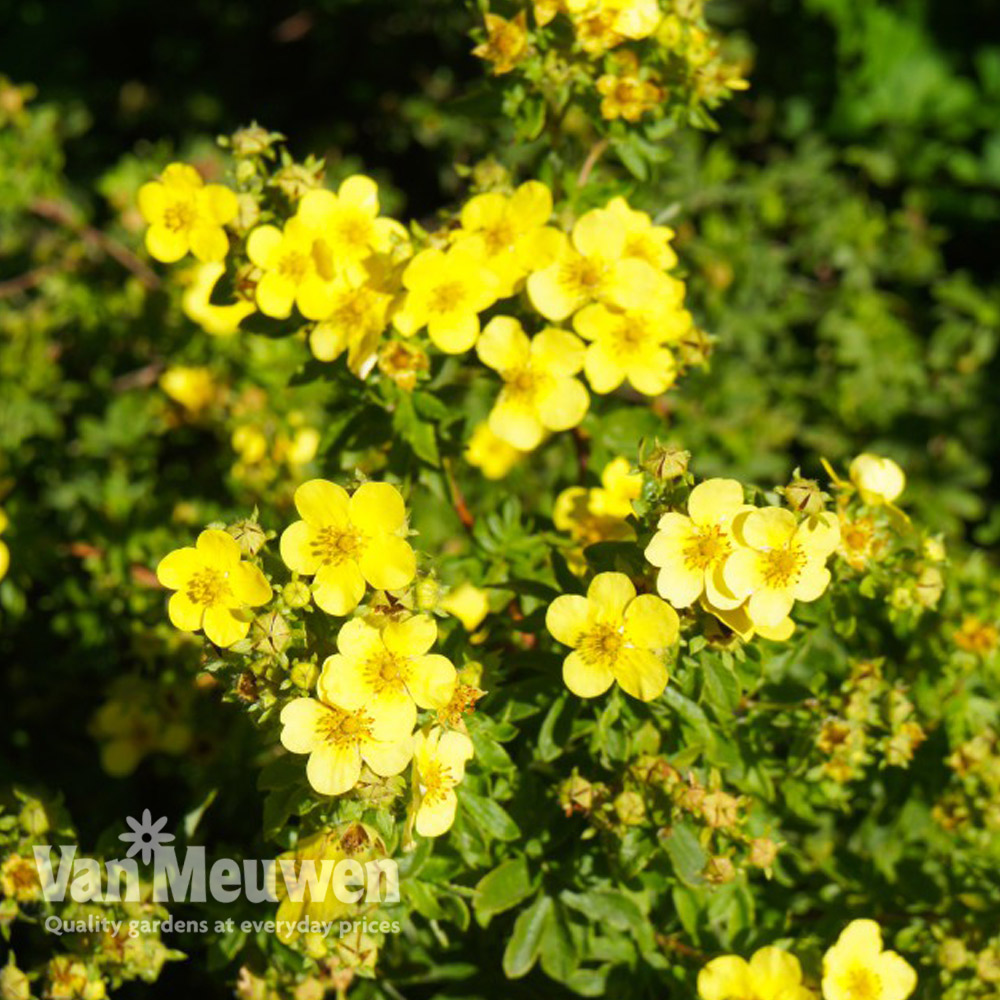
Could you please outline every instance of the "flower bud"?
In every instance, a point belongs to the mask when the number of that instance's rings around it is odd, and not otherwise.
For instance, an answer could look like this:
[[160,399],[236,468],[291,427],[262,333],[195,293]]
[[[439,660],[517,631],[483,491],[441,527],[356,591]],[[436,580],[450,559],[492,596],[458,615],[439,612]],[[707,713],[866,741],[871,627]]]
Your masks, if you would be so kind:
[[826,502],[829,498],[827,494],[821,490],[817,481],[800,477],[797,469],[790,482],[784,487],[777,489],[791,509],[797,513],[811,515],[821,513],[826,508]]
[[954,972],[966,965],[969,959],[969,955],[964,943],[960,938],[947,938],[940,944],[937,955],[937,960],[944,969]]
[[245,556],[253,556],[262,548],[266,541],[266,533],[257,520],[248,518],[229,525],[226,530],[238,542],[241,552]]
[[658,482],[666,482],[683,477],[686,474],[690,457],[690,452],[672,445],[664,446],[657,444],[650,455],[641,462],[641,468]]
[[300,609],[308,606],[311,599],[311,593],[309,585],[305,582],[301,580],[293,580],[286,584],[282,590],[282,597],[285,603],[291,608]]
[[290,626],[286,619],[276,610],[256,617],[251,625],[249,636],[254,651],[269,656],[276,656],[283,652],[290,644],[292,635]]
[[318,665],[310,661],[295,661],[291,666],[289,674],[291,680],[297,687],[304,691],[311,691],[317,683],[320,671]]
[[709,859],[704,872],[704,877],[711,883],[717,885],[725,884],[734,880],[736,876],[736,871],[731,859],[721,856],[716,856]]
[[29,1000],[31,992],[27,975],[9,960],[7,964],[0,971],[0,1000]]
[[619,821],[626,826],[635,826],[641,824],[646,816],[645,805],[641,795],[633,791],[622,791],[614,801],[614,808]]
[[770,874],[780,848],[779,844],[767,838],[754,838],[750,843],[750,848],[747,861],[751,865],[761,869]]
[[594,786],[579,775],[573,775],[560,785],[558,795],[560,804],[566,816],[570,816],[573,812],[590,813],[594,804]]

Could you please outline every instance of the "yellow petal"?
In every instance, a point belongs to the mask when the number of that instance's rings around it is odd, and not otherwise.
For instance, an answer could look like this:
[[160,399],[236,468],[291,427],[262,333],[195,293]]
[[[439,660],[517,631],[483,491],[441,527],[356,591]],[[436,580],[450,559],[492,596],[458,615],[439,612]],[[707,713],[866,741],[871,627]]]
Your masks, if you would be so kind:
[[359,563],[361,574],[375,589],[398,590],[408,585],[414,579],[416,571],[416,558],[410,545],[399,536],[382,534],[375,537],[370,541],[362,555]]
[[558,261],[528,276],[526,288],[532,305],[544,318],[558,322],[564,320],[577,309],[586,304],[587,299],[579,294],[574,288],[561,280],[563,265]]
[[239,205],[236,194],[226,186],[218,184],[209,184],[204,187],[199,196],[200,205],[209,217],[216,225],[221,227],[233,220],[238,213]]
[[188,598],[187,594],[182,591],[172,595],[168,603],[168,615],[171,622],[175,627],[183,631],[193,632],[201,628],[203,614],[205,610],[204,606],[193,602]]
[[196,543],[197,552],[205,561],[208,565],[223,570],[227,570],[240,561],[241,555],[239,546],[235,539],[227,532],[216,529],[206,529],[199,534]]
[[784,950],[773,946],[762,948],[755,952],[749,963],[751,981],[757,995],[764,997],[778,997],[783,995],[785,990],[792,990],[801,983],[801,968],[797,957]]
[[701,1000],[732,1000],[736,999],[753,996],[749,967],[745,960],[738,956],[726,955],[712,960],[700,971],[697,983],[698,993]]
[[831,574],[821,562],[815,559],[809,559],[802,568],[798,579],[792,589],[792,595],[796,601],[810,602],[816,600],[825,592],[831,581]]
[[165,188],[160,182],[153,181],[142,184],[137,195],[137,202],[141,215],[148,224],[161,223],[167,202],[167,196]]
[[589,605],[588,599],[580,595],[563,595],[553,599],[546,612],[546,628],[560,642],[574,648],[578,645],[580,637],[590,624]]
[[595,576],[588,588],[587,599],[603,621],[619,623],[623,620],[626,607],[636,596],[635,588],[631,581],[625,574],[617,572],[604,572]]
[[532,339],[531,344],[532,367],[545,371],[554,376],[570,376],[579,372],[584,362],[585,346],[578,337],[568,331],[551,328],[544,330]]
[[776,626],[789,615],[794,603],[792,596],[787,591],[764,588],[757,590],[751,594],[747,604],[747,613],[755,625],[766,627]]
[[589,663],[578,653],[574,651],[567,656],[563,663],[563,679],[568,689],[579,697],[588,698],[599,696],[608,690],[614,681],[614,676],[605,663]]
[[463,779],[466,761],[472,758],[474,754],[473,744],[468,736],[458,731],[440,731],[437,746],[437,755],[441,762],[449,768],[453,781],[457,783]]
[[590,345],[585,355],[584,368],[587,379],[592,389],[599,394],[605,394],[613,391],[621,385],[625,378],[626,372],[621,357],[609,343],[597,342]]
[[197,226],[192,230],[190,236],[190,247],[195,257],[206,264],[223,260],[228,252],[229,246],[228,238],[222,228],[215,226]]
[[885,951],[879,957],[876,963],[876,971],[882,986],[882,1000],[906,1000],[915,989],[917,984],[917,976],[912,967],[897,953],[890,951]]
[[290,316],[296,293],[296,286],[284,276],[275,271],[269,271],[263,275],[256,287],[255,298],[258,307],[263,314],[271,318],[284,319]]
[[312,526],[319,528],[330,526],[343,527],[347,524],[349,500],[347,492],[338,485],[323,479],[314,479],[300,485],[296,490],[294,496],[294,503],[301,517]]
[[337,197],[339,202],[358,209],[367,215],[373,218],[377,215],[379,210],[378,187],[375,181],[365,175],[354,175],[345,179],[341,184],[338,190]]
[[343,617],[349,614],[360,602],[365,592],[365,581],[356,563],[349,561],[336,566],[330,565],[321,566],[314,579],[313,596],[318,607],[330,614]]
[[189,246],[187,234],[183,232],[177,232],[159,224],[152,224],[146,233],[145,240],[146,249],[153,258],[164,263],[173,263],[181,259],[188,251]]
[[256,227],[249,235],[246,248],[248,257],[256,266],[267,269],[272,266],[274,258],[282,243],[283,239],[281,231],[275,227],[270,225]]
[[360,776],[361,758],[356,747],[340,747],[325,743],[319,745],[311,752],[307,765],[307,777],[313,789],[323,795],[339,795],[351,790],[357,783]]
[[350,659],[339,654],[335,654],[326,658],[317,685],[317,694],[325,704],[334,706],[348,712],[356,712],[371,701],[374,693],[372,686],[368,681],[366,668],[363,661]]
[[406,519],[405,504],[399,491],[392,484],[381,482],[369,482],[361,485],[350,499],[349,506],[350,520],[357,526],[367,533],[393,533],[402,528]]
[[428,652],[437,639],[437,625],[429,615],[416,615],[402,621],[396,622],[392,621],[385,625],[382,636],[386,648],[393,652],[406,656],[420,656]]
[[190,577],[204,567],[204,561],[195,548],[188,546],[168,553],[157,566],[156,571],[157,580],[163,586],[173,590],[179,590],[185,587]]
[[794,514],[785,508],[767,507],[752,511],[742,521],[739,529],[744,543],[754,548],[765,550],[782,548],[795,533],[797,524]]
[[572,233],[572,241],[575,248],[581,255],[608,260],[617,260],[624,253],[625,237],[625,230],[618,218],[605,209],[594,209],[581,216],[574,225]]
[[249,563],[241,562],[230,571],[229,581],[237,600],[246,605],[254,607],[264,604],[271,599],[272,589],[269,583],[259,568]]
[[428,324],[428,334],[432,342],[444,353],[457,354],[467,351],[475,345],[480,331],[479,317],[474,312],[440,318],[431,318]]
[[544,226],[551,216],[553,204],[551,192],[546,185],[538,181],[531,180],[520,185],[510,198],[510,212],[522,229]]
[[415,824],[416,831],[420,836],[429,837],[439,836],[447,832],[453,824],[457,807],[457,798],[454,791],[448,790],[438,797],[422,800],[417,812]]
[[382,636],[379,630],[361,618],[353,618],[344,624],[339,631],[337,639],[337,647],[340,653],[350,660],[362,662],[384,651],[384,645]]
[[300,520],[295,522],[283,531],[279,545],[281,557],[286,566],[294,572],[310,575],[316,572],[323,562],[314,547],[316,535],[316,529],[305,521]]
[[530,343],[518,320],[509,317],[497,316],[490,321],[482,332],[476,347],[477,353],[482,363],[495,370],[501,372],[522,367],[529,361],[531,349]]
[[323,280],[319,277],[314,275],[305,279],[297,289],[295,300],[297,307],[305,318],[315,320],[322,320],[329,316],[335,307],[337,299],[337,288],[332,282]]
[[215,606],[207,608],[203,618],[203,628],[206,636],[217,646],[225,648],[245,637],[249,630],[250,622],[237,617],[231,609],[220,606]]
[[733,515],[744,503],[743,487],[737,480],[716,478],[707,480],[694,487],[688,499],[688,512],[691,519],[695,524],[705,527],[718,525]]
[[294,699],[284,706],[281,712],[280,719],[283,728],[280,737],[282,745],[292,753],[309,753],[317,743],[319,726],[330,713],[319,702],[312,698],[303,697]]
[[515,448],[524,451],[529,451],[538,446],[542,439],[545,429],[533,410],[512,400],[502,391],[488,418],[488,426],[492,433]]
[[576,379],[569,377],[558,377],[553,380],[551,387],[539,394],[537,402],[537,414],[540,421],[546,429],[554,431],[566,430],[578,426],[586,414],[590,400],[586,388]]
[[412,741],[409,732],[394,741],[370,742],[362,746],[362,756],[372,771],[383,777],[388,777],[401,773],[408,765],[412,758]]
[[410,665],[407,678],[407,687],[413,699],[419,707],[429,709],[440,709],[447,705],[454,693],[457,675],[453,663],[446,657],[439,654],[430,654],[417,657]]
[[642,701],[650,701],[660,696],[668,683],[668,673],[661,657],[647,649],[627,649],[616,659],[613,669],[615,678],[627,694]]
[[333,192],[326,189],[314,189],[305,193],[298,205],[296,215],[309,229],[321,230],[328,224],[338,205],[338,198]]
[[738,597],[745,597],[763,585],[763,576],[759,554],[753,550],[742,548],[733,552],[727,559],[723,567],[723,581],[729,592]]
[[661,650],[671,646],[676,642],[679,632],[679,619],[675,611],[660,598],[649,594],[638,596],[626,607],[624,618],[626,640],[641,648]]

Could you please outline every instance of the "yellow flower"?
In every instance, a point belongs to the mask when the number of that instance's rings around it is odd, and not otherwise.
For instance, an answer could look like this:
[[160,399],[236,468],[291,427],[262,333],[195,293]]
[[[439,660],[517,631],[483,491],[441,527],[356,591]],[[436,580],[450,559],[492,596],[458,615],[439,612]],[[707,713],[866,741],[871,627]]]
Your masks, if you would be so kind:
[[862,499],[867,504],[873,506],[891,504],[902,492],[905,486],[905,473],[893,460],[868,453],[863,453],[855,458],[851,463],[849,471],[850,479],[858,489]]
[[605,4],[615,12],[614,30],[631,40],[639,40],[647,37],[655,32],[661,20],[661,12],[657,0],[604,0]]
[[182,297],[182,307],[186,316],[211,335],[226,336],[236,333],[243,319],[255,312],[253,303],[240,300],[224,305],[215,305],[210,301],[215,285],[226,269],[222,263],[205,263],[192,268],[188,285]]
[[504,479],[516,463],[522,460],[527,453],[515,447],[496,435],[490,428],[488,422],[482,422],[475,427],[469,441],[464,454],[465,460],[471,465],[480,469],[486,479],[495,480]]
[[600,108],[602,117],[607,120],[622,118],[631,122],[636,122],[647,112],[653,110],[663,99],[663,91],[653,82],[630,75],[604,74],[596,80],[596,87],[602,98]]
[[675,382],[677,368],[672,351],[665,344],[675,342],[690,324],[684,322],[685,313],[670,311],[635,310],[625,311],[612,310],[601,304],[584,306],[574,317],[574,329],[589,342],[584,361],[584,371],[593,390],[601,394],[613,391],[627,379],[637,391],[650,396],[661,395]]
[[526,11],[522,10],[515,18],[508,20],[494,14],[486,13],[484,18],[487,35],[486,41],[473,49],[472,54],[490,63],[493,75],[501,75],[512,70],[523,57],[527,50]]
[[[299,840],[294,850],[279,854],[273,874],[273,894],[280,900],[276,915],[278,938],[287,944],[299,938],[298,924],[304,919],[322,923],[334,920],[348,912],[351,905],[342,901],[343,889],[354,889],[344,881],[344,873],[337,863],[348,858],[348,854],[341,845],[341,838],[332,830],[323,830]],[[290,896],[283,872],[288,869],[291,877],[301,881],[302,886],[296,894],[297,899]],[[310,884],[303,875],[304,862],[312,862],[319,877],[317,884]],[[332,867],[332,874],[321,895],[318,891],[322,885],[322,862],[326,862]]]
[[191,413],[196,414],[206,408],[215,400],[217,388],[209,369],[205,367],[171,366],[160,376],[159,383],[164,393]]
[[515,447],[526,451],[537,447],[546,431],[566,430],[579,424],[589,407],[589,397],[583,385],[573,377],[581,368],[583,361],[583,346],[579,339],[567,331],[548,329],[529,340],[518,321],[508,317],[494,317],[487,326],[477,346],[480,361],[499,372],[505,383],[489,417],[489,427],[496,435]]
[[309,344],[314,356],[320,361],[334,361],[344,350],[348,350],[348,367],[358,378],[365,378],[376,362],[379,340],[388,324],[388,317],[394,294],[387,263],[381,254],[363,263],[352,276],[345,274],[336,278],[330,291],[329,309],[322,321],[310,333]]
[[201,628],[212,642],[226,648],[246,636],[250,625],[249,616],[242,613],[243,609],[264,604],[272,597],[271,586],[257,567],[242,561],[239,545],[226,531],[207,529],[199,535],[195,546],[172,551],[161,560],[156,569],[157,579],[163,586],[175,591],[167,605],[170,621],[179,629],[192,632]]
[[414,755],[415,779],[419,796],[415,822],[416,833],[425,837],[441,836],[453,825],[458,800],[453,788],[463,780],[466,761],[473,757],[473,746],[468,736],[456,731],[445,731],[435,726],[428,734],[422,731],[416,734]]
[[0,889],[5,897],[23,903],[39,899],[43,893],[37,866],[33,858],[23,857],[15,853],[10,853],[0,867]]
[[[634,257],[645,261],[658,270],[668,270],[676,265],[677,257],[670,243],[675,234],[672,228],[654,225],[648,214],[631,208],[623,197],[617,196],[609,201],[606,207],[608,212],[620,221],[625,230],[624,253],[626,257]],[[683,300],[683,285],[676,281],[674,302],[679,306]]]
[[795,632],[795,623],[790,617],[786,617],[774,625],[759,624],[752,621],[747,611],[747,601],[734,608],[719,608],[712,605],[706,598],[702,596],[701,606],[721,622],[742,640],[747,643],[756,635],[775,641],[787,641]]
[[406,513],[403,500],[396,488],[387,483],[371,482],[362,484],[351,497],[342,487],[318,478],[302,484],[295,492],[295,505],[302,519],[287,527],[280,538],[281,557],[292,571],[306,575],[314,575],[313,593],[317,606],[331,614],[345,617],[357,606],[365,592],[366,582],[376,589],[397,590],[408,585],[415,577],[416,563],[413,551],[406,539]]
[[556,598],[549,606],[546,617],[546,627],[558,641],[573,648],[563,663],[563,678],[568,688],[580,697],[590,698],[603,694],[616,680],[629,695],[647,702],[659,696],[667,685],[668,675],[662,653],[678,639],[679,617],[670,606],[654,595],[638,595],[629,578],[621,573],[609,572],[596,575],[588,589],[587,596],[565,595]]
[[329,255],[328,262],[331,269],[340,272],[349,272],[375,252],[388,253],[408,241],[406,230],[396,221],[379,215],[378,187],[374,181],[364,175],[353,175],[342,182],[336,194],[326,189],[315,189],[306,193],[299,203],[296,217],[318,238],[317,252]]
[[[9,568],[10,560],[10,555],[8,546],[0,539],[0,581],[5,577]],[[5,531],[9,523],[9,519],[4,511],[0,508],[0,535]]]
[[[530,271],[549,263],[550,247],[558,245],[558,232],[545,226],[552,212],[552,196],[547,186],[537,181],[528,181],[520,186],[509,196],[496,192],[489,192],[475,196],[466,203],[461,212],[461,228],[455,235],[455,246],[467,245],[472,253],[479,247],[485,264],[499,280],[498,298],[512,295],[518,282]],[[468,241],[470,235],[477,239],[473,244]]]
[[578,575],[583,575],[588,567],[583,550],[590,545],[603,541],[616,541],[631,540],[635,538],[634,529],[620,516],[608,513],[604,507],[604,500],[597,499],[602,490],[580,487],[568,487],[557,496],[553,509],[553,521],[557,529],[568,533],[577,544],[565,554],[571,570]]
[[268,442],[266,437],[260,429],[251,425],[241,425],[235,429],[231,437],[231,445],[243,462],[249,465],[253,465],[263,460],[268,451]]
[[731,479],[709,479],[692,489],[688,502],[688,516],[674,512],[665,513],[660,519],[656,533],[645,550],[646,558],[655,566],[660,567],[657,583],[657,591],[677,608],[689,607],[704,593],[715,608],[730,609],[740,606],[746,595],[733,595],[723,579],[722,570],[735,547],[732,532],[732,520],[739,512],[746,509],[741,483]]
[[175,163],[166,167],[158,180],[143,184],[138,193],[138,208],[149,226],[145,239],[146,247],[151,256],[164,263],[174,263],[191,251],[200,262],[221,261],[228,253],[229,243],[223,227],[237,216],[238,208],[237,196],[227,187],[217,184],[205,185],[199,173],[190,165]]
[[302,219],[297,216],[286,221],[283,231],[272,225],[257,226],[250,234],[247,241],[247,253],[251,261],[264,272],[257,284],[255,295],[258,308],[267,316],[280,319],[289,317],[294,304],[306,319],[322,320],[330,313],[334,299],[334,263],[330,249]]
[[466,581],[450,591],[437,603],[440,609],[458,618],[467,632],[473,632],[478,627],[489,612],[488,594]]
[[309,755],[306,771],[312,789],[323,795],[339,795],[350,791],[359,781],[363,762],[378,776],[387,777],[398,774],[406,768],[412,757],[413,743],[411,731],[399,729],[398,719],[390,715],[376,716],[361,708],[352,712],[346,712],[319,699],[305,697],[292,700],[282,710],[280,718],[282,724],[281,743],[289,752]]
[[815,993],[803,986],[801,968],[797,957],[777,947],[765,947],[755,952],[749,962],[736,955],[721,956],[707,963],[698,975],[698,993],[701,1000],[813,1000]]
[[500,289],[498,280],[485,264],[483,254],[475,251],[469,240],[444,252],[434,248],[424,249],[412,259],[403,273],[402,281],[407,291],[406,299],[394,318],[394,326],[406,337],[426,326],[431,340],[443,352],[452,354],[464,352],[474,346],[480,334],[479,314],[495,302]]
[[881,930],[875,921],[863,919],[852,921],[842,932],[836,943],[824,954],[822,988],[824,1000],[905,1000],[917,986],[917,977],[911,966],[896,952],[882,950]]
[[620,219],[608,209],[595,209],[577,219],[569,239],[563,235],[553,263],[529,275],[527,287],[531,303],[537,311],[547,319],[561,321],[589,302],[598,301],[624,309],[639,309],[648,307],[665,294],[665,277],[643,260],[626,256],[626,229]]
[[341,628],[337,640],[338,652],[325,660],[316,690],[324,702],[346,711],[356,711],[363,707],[368,714],[382,721],[389,720],[397,731],[412,732],[416,720],[417,708],[440,709],[450,701],[456,682],[456,668],[445,656],[428,652],[437,639],[437,627],[433,619],[425,615],[417,615],[403,621],[389,621],[378,629],[360,618],[351,619]]
[[741,599],[748,598],[746,610],[755,626],[774,627],[787,617],[796,600],[808,602],[818,599],[830,583],[830,574],[824,562],[839,544],[839,523],[833,514],[820,514],[798,523],[793,513],[785,508],[767,507],[739,515],[733,522],[733,534],[739,546],[724,563],[723,576],[727,590]]

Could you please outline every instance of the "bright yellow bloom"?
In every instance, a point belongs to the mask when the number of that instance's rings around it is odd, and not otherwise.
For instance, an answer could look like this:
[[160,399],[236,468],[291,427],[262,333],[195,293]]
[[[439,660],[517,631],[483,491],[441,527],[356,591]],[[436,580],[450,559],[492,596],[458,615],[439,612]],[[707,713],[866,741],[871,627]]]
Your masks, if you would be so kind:
[[415,822],[416,833],[426,837],[440,836],[453,825],[457,805],[457,797],[453,788],[463,780],[466,761],[473,757],[473,746],[468,736],[456,731],[445,731],[435,726],[428,734],[422,731],[416,734],[414,755],[415,779],[419,796]]
[[225,531],[209,529],[200,533],[194,547],[186,547],[170,552],[159,563],[156,571],[157,579],[163,586],[175,591],[168,604],[169,619],[178,629],[192,632],[202,628],[210,640],[218,646],[227,647],[245,637],[250,627],[250,615],[244,613],[244,608],[260,606],[270,600],[272,593],[271,586],[257,567],[242,561],[239,545],[234,538]]
[[[485,264],[496,276],[500,284],[496,297],[502,298],[513,294],[517,284],[528,272],[549,263],[549,256],[558,245],[558,231],[544,227],[552,214],[552,196],[547,186],[537,181],[529,181],[520,186],[509,196],[494,191],[472,197],[461,211],[461,228],[455,235],[455,246],[467,245],[481,253]],[[468,243],[469,234],[477,238],[475,243]]]
[[825,566],[826,559],[837,547],[840,537],[839,523],[833,514],[822,514],[797,522],[794,514],[785,508],[770,507],[753,510],[734,519],[733,535],[739,546],[726,560],[722,574],[727,590],[741,599],[748,598],[746,610],[754,626],[775,627],[787,616],[796,600],[808,602],[818,599],[829,585],[831,577]]
[[166,167],[158,180],[143,184],[138,193],[138,208],[149,226],[145,239],[146,247],[151,256],[164,263],[175,263],[190,251],[201,262],[221,261],[228,253],[229,243],[223,227],[237,216],[238,208],[236,195],[227,187],[217,184],[205,185],[197,170],[187,164],[173,163]]
[[488,594],[466,581],[450,591],[437,603],[440,609],[458,618],[466,630],[470,632],[475,631],[489,612],[489,605]]
[[902,492],[906,483],[904,471],[893,460],[868,453],[863,453],[855,458],[851,463],[849,471],[850,479],[858,489],[862,499],[867,504],[873,506],[891,504]]
[[601,304],[591,304],[580,310],[574,317],[574,327],[577,333],[590,342],[584,360],[584,369],[592,389],[599,393],[608,393],[619,387],[626,378],[637,391],[650,396],[660,395],[674,383],[677,370],[673,353],[665,344],[677,341],[690,324],[688,314],[675,311],[614,311]]
[[660,519],[656,533],[645,550],[646,558],[655,566],[660,567],[657,583],[657,591],[677,608],[688,607],[704,594],[715,607],[723,610],[735,608],[742,603],[746,595],[732,593],[723,578],[722,571],[735,546],[732,530],[733,517],[746,509],[741,483],[731,479],[709,479],[692,489],[688,502],[688,516],[674,512],[665,513]]
[[465,460],[471,465],[480,469],[486,479],[495,480],[504,479],[516,463],[523,459],[527,452],[514,447],[502,438],[498,437],[490,428],[488,422],[483,421],[474,428],[464,454]]
[[630,122],[636,122],[646,113],[655,109],[662,100],[664,95],[662,89],[652,82],[633,75],[605,74],[596,79],[596,87],[602,98],[600,106],[602,118],[611,121],[620,118]]
[[343,274],[336,278],[330,291],[329,309],[325,317],[310,333],[309,344],[315,357],[322,361],[333,361],[347,349],[349,369],[360,378],[365,378],[376,363],[380,337],[386,328],[395,290],[392,286],[388,264],[381,254],[360,264],[353,275]]
[[522,10],[515,18],[508,20],[498,15],[486,13],[484,18],[487,35],[486,41],[473,49],[472,54],[490,63],[493,75],[501,75],[512,70],[527,52],[527,42],[526,11]]
[[[10,555],[8,546],[0,539],[0,581],[5,577],[9,568],[10,560]],[[9,524],[9,519],[4,511],[0,508],[0,535],[4,532]]]
[[295,505],[302,519],[287,527],[280,538],[281,557],[292,571],[306,575],[314,575],[313,592],[317,606],[331,614],[345,617],[357,606],[365,592],[366,582],[376,589],[397,590],[408,585],[415,577],[416,563],[413,551],[406,539],[406,513],[403,500],[396,488],[387,483],[370,482],[361,485],[351,497],[342,487],[322,479],[302,483],[295,492]]
[[272,225],[259,226],[250,233],[247,243],[247,253],[251,261],[264,272],[257,284],[255,295],[258,308],[267,316],[281,319],[288,318],[294,304],[305,318],[317,320],[325,318],[331,310],[334,298],[334,263],[330,249],[303,220],[296,216],[286,222],[283,231]]
[[736,608],[723,609],[715,607],[703,596],[700,602],[702,607],[725,625],[743,641],[748,642],[756,635],[774,641],[787,641],[795,632],[795,623],[790,617],[786,617],[774,625],[764,625],[753,622],[748,613],[746,600]]
[[164,393],[191,413],[196,414],[209,406],[215,400],[218,390],[210,371],[207,367],[171,366],[160,376],[159,383]]
[[339,795],[351,790],[360,779],[362,762],[380,777],[393,776],[403,771],[411,760],[413,749],[412,731],[398,728],[398,719],[389,715],[375,716],[363,708],[348,713],[319,699],[305,697],[292,700],[282,710],[280,720],[282,724],[281,743],[290,752],[309,755],[306,770],[308,779],[313,789],[323,795]]
[[252,303],[240,300],[224,305],[215,305],[210,301],[215,285],[225,272],[225,266],[220,263],[205,263],[192,268],[189,283],[182,296],[182,307],[186,316],[211,335],[226,336],[236,333],[242,320],[256,311]]
[[568,331],[548,329],[529,340],[518,321],[508,317],[494,317],[484,330],[476,349],[480,360],[500,374],[505,383],[489,417],[489,427],[495,434],[515,447],[525,451],[537,447],[546,431],[566,430],[579,424],[589,407],[589,397],[585,388],[574,376],[583,364],[583,344]]
[[580,697],[590,698],[603,694],[616,680],[629,695],[648,702],[659,696],[667,685],[668,675],[662,652],[677,641],[680,622],[675,611],[655,595],[637,595],[629,578],[622,573],[608,572],[596,575],[588,588],[587,596],[565,595],[556,598],[547,609],[546,626],[554,638],[575,650],[564,659],[563,678],[568,688]]
[[775,947],[767,947],[757,950],[748,962],[741,957],[733,955],[722,956],[707,963],[698,975],[698,994],[701,1000],[814,1000],[815,994],[803,985],[801,968],[797,958],[785,950]]
[[[631,208],[623,197],[617,196],[609,201],[606,207],[608,212],[620,221],[625,230],[624,256],[637,258],[645,261],[658,270],[668,270],[676,265],[677,257],[670,243],[675,234],[672,228],[654,225],[648,214]],[[683,299],[683,286],[678,281],[675,302],[679,306]]]
[[853,920],[843,931],[835,944],[824,954],[822,988],[824,1000],[906,1000],[916,987],[917,977],[912,967],[895,951],[883,951],[881,930],[874,920]]
[[456,671],[452,662],[442,655],[428,653],[437,638],[437,626],[433,619],[425,615],[417,615],[403,621],[390,621],[378,628],[359,618],[350,619],[341,629],[337,639],[338,652],[325,660],[316,690],[324,702],[346,711],[356,711],[363,707],[368,714],[382,721],[389,720],[397,731],[413,732],[418,708],[439,709],[448,704],[455,689]]
[[378,187],[374,181],[364,175],[353,175],[342,182],[336,194],[326,189],[315,189],[306,193],[299,203],[296,216],[317,238],[317,253],[329,254],[328,263],[331,270],[337,272],[349,272],[375,252],[388,253],[408,240],[405,229],[396,221],[379,215]]
[[598,499],[601,490],[582,487],[569,487],[561,492],[556,498],[553,509],[553,521],[557,529],[570,535],[576,545],[565,554],[571,571],[582,577],[588,566],[583,552],[588,546],[603,541],[616,541],[631,540],[635,538],[634,529],[620,515],[607,513],[602,500]]
[[404,303],[394,317],[394,326],[406,337],[426,326],[431,340],[443,352],[452,354],[464,352],[474,346],[480,334],[479,314],[495,302],[500,291],[498,279],[487,266],[482,252],[477,252],[467,239],[463,244],[444,251],[433,248],[422,250],[408,264],[402,278],[407,294]]
[[23,857],[15,853],[10,853],[0,867],[0,892],[8,899],[23,903],[40,899],[42,895],[42,887],[35,858]]
[[657,0],[603,0],[603,6],[615,11],[614,30],[630,40],[638,40],[648,37],[656,31],[661,19],[661,12]]
[[641,473],[631,471],[631,466],[627,458],[618,457],[606,464],[601,474],[601,488],[591,491],[591,507],[595,513],[624,519],[633,513],[632,502],[640,497],[642,489],[642,477]]
[[626,256],[626,228],[617,215],[607,209],[595,209],[580,217],[575,224],[570,238],[563,236],[554,262],[530,275],[527,284],[530,300],[536,310],[547,319],[561,321],[589,302],[598,301],[624,309],[647,309],[665,294],[665,277],[643,260]]

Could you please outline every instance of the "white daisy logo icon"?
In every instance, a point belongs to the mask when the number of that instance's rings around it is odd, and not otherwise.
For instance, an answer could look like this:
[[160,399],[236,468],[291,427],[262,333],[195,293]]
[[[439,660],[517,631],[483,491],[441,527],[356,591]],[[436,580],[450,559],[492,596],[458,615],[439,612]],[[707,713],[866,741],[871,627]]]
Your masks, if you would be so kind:
[[168,821],[166,815],[153,823],[150,809],[144,809],[140,822],[131,817],[126,817],[126,822],[131,831],[119,835],[119,839],[132,845],[127,852],[127,857],[132,857],[138,853],[144,865],[149,865],[151,857],[155,858],[161,849],[175,839],[174,835],[162,831]]

